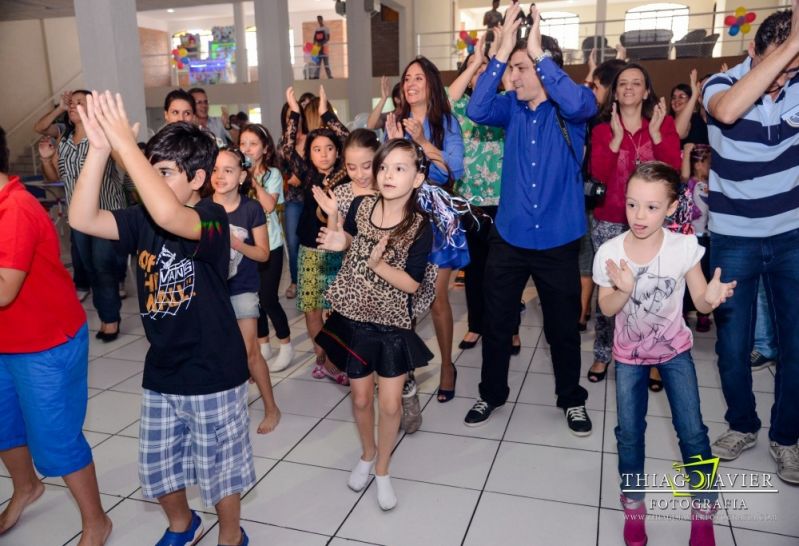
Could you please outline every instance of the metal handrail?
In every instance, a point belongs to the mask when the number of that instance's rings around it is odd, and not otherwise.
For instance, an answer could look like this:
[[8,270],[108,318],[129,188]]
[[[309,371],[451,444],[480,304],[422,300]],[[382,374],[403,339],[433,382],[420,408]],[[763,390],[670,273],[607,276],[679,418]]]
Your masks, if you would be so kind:
[[68,80],[64,85],[60,87],[58,91],[39,104],[20,121],[14,125],[11,129],[7,131],[7,138],[26,125],[34,116],[37,113],[44,107],[58,97],[65,91],[70,88],[72,83],[82,75],[83,71],[81,70]]

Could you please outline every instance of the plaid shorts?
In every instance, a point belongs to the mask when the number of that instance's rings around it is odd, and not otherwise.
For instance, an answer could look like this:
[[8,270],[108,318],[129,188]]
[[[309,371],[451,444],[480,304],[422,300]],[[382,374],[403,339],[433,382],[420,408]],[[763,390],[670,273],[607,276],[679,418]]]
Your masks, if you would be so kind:
[[205,506],[213,506],[227,496],[242,492],[256,482],[252,449],[249,439],[249,418],[247,408],[247,383],[232,389],[207,395],[170,395],[144,389],[139,437],[139,473],[143,495],[148,498],[158,498],[198,483]]

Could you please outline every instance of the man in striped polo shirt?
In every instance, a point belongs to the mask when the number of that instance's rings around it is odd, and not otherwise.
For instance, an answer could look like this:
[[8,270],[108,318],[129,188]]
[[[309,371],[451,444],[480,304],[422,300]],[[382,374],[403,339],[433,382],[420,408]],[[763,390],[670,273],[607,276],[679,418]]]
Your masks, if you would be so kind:
[[799,0],[794,0],[793,9],[774,13],[761,23],[744,62],[726,72],[711,77],[704,87],[704,104],[708,111],[709,136],[712,152],[709,198],[711,242],[710,267],[720,267],[725,281],[737,280],[736,295],[716,310],[717,336],[716,348],[723,392],[728,407],[725,417],[730,427],[712,445],[713,454],[724,460],[736,459],[743,450],[754,446],[761,423],[756,412],[749,355],[752,347],[758,282],[762,278],[775,321],[780,358],[776,376],[769,434],[770,452],[777,462],[777,475],[786,482],[799,484],[799,402],[799,308],[796,289],[799,284]]

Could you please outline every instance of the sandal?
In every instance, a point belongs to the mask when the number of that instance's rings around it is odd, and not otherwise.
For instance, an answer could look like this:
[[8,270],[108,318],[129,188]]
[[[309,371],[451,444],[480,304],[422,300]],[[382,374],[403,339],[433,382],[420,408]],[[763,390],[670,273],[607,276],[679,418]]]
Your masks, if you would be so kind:
[[655,392],[659,392],[663,390],[663,383],[661,379],[655,379],[650,376],[649,381],[649,387],[650,391]]
[[457,381],[457,369],[453,363],[454,376],[453,387],[451,390],[446,390],[439,387],[437,394],[437,401],[440,403],[445,403],[453,399],[455,395],[455,385]]
[[589,369],[587,376],[588,380],[593,383],[597,383],[602,381],[606,378],[607,371],[609,364],[604,362],[604,370],[601,372],[596,372]]

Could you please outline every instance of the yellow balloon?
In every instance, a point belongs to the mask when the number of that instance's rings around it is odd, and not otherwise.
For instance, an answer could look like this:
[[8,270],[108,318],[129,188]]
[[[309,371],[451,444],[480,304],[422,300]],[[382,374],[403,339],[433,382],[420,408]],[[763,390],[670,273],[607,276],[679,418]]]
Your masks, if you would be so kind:
[[476,30],[472,30],[471,32],[470,30],[469,36],[474,39],[476,39],[478,35],[477,31]]
[[188,52],[186,48],[181,47],[178,51],[181,58],[187,56]]
[[466,48],[466,44],[462,40],[458,40],[456,46],[458,50],[463,50]]
[[749,23],[745,23],[740,27],[741,31],[741,34],[746,34],[751,30],[751,26]]
[[740,17],[745,16],[746,12],[747,12],[746,8],[742,7],[738,7],[735,11],[735,15],[736,17]]

